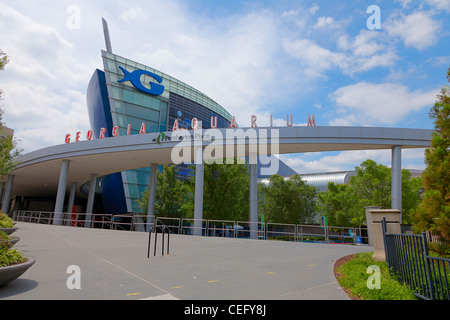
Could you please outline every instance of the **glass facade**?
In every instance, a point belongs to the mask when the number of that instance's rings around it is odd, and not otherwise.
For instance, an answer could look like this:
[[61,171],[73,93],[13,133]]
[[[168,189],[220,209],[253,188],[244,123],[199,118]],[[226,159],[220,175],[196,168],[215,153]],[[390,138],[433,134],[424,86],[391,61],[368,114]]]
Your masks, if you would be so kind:
[[[88,106],[92,128],[96,133],[100,124],[106,125],[106,137],[111,136],[112,126],[119,126],[119,135],[126,135],[130,124],[130,134],[138,134],[144,122],[147,133],[168,131],[172,130],[176,118],[181,126],[187,128],[194,117],[201,121],[203,128],[210,128],[211,117],[217,117],[217,127],[230,127],[231,115],[222,107],[213,100],[194,88],[168,75],[149,67],[117,55],[102,51],[104,72],[97,70],[90,82],[88,90]],[[143,168],[115,174],[104,178],[102,188],[105,210],[109,213],[130,212],[142,212],[137,201],[148,188],[150,176],[150,168]],[[160,85],[165,86],[162,94],[155,96],[135,88],[132,81],[117,82],[124,78],[124,73],[119,67],[124,68],[127,72],[132,73],[136,70],[145,70],[139,78],[142,85],[148,89],[152,86],[148,82],[157,82],[152,76],[145,73],[151,73],[162,78]],[[187,166],[180,166],[180,179],[192,173]],[[118,197],[123,199],[125,205],[117,205]]]

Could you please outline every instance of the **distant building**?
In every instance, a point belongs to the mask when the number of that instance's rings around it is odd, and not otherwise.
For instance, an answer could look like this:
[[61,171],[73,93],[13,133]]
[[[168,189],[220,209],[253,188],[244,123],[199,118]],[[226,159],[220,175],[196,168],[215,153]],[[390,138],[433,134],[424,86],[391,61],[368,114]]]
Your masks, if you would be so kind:
[[[328,185],[329,182],[333,182],[336,184],[347,184],[352,176],[357,175],[355,170],[350,171],[328,172],[320,173],[300,174],[300,177],[310,185],[316,187],[318,192],[323,192],[327,191]],[[422,176],[423,170],[415,169],[407,169],[411,174],[411,178],[418,177]],[[259,180],[259,182],[268,183],[268,179],[264,178]],[[290,177],[282,175],[287,179]]]
[[14,134],[14,130],[10,128],[4,126],[0,126],[0,137],[11,136],[15,135]]

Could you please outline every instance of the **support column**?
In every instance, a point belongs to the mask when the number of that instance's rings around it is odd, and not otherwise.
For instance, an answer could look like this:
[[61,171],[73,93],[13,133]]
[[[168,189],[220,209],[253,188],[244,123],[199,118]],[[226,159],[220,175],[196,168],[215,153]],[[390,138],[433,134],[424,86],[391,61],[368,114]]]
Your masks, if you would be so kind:
[[250,239],[258,239],[258,215],[257,192],[257,157],[256,153],[250,153],[249,156],[249,168],[250,188],[250,192],[249,196],[250,204],[249,202],[250,210],[249,218],[250,224]]
[[53,224],[58,225],[60,225],[62,221],[61,220],[63,212],[64,201],[68,174],[70,161],[68,160],[63,160],[61,165],[60,174],[57,192],[56,202],[54,212]]
[[147,217],[147,221],[146,230],[147,232],[151,231],[152,224],[154,223],[155,209],[156,192],[157,180],[157,164],[151,164],[149,191],[148,202],[147,215],[151,217]]
[[8,179],[6,184],[6,188],[4,194],[2,206],[1,211],[2,209],[3,213],[8,214],[9,210],[9,204],[12,191],[13,184],[14,180],[14,175],[8,175]]
[[67,209],[67,213],[69,214],[69,218],[68,216],[65,223],[66,226],[70,226],[71,224],[71,213],[73,213],[73,208],[75,200],[76,188],[77,185],[76,182],[72,182],[71,185]]
[[91,176],[89,192],[87,204],[85,221],[85,225],[86,229],[91,227],[91,222],[95,195],[97,180],[97,175],[95,174],[91,174]]
[[203,151],[203,147],[198,147],[195,151],[195,167],[196,165],[195,174],[195,182],[194,215],[194,235],[202,236],[202,229],[203,209],[203,199],[204,177],[204,170]]
[[401,145],[392,147],[391,182],[391,209],[395,209],[400,210],[400,224],[402,220],[401,209],[402,211],[402,174],[401,169],[402,171],[401,164]]
[[381,222],[383,218],[386,218],[387,225],[387,233],[394,233],[398,234],[401,233],[400,216],[400,211],[396,209],[368,209],[368,213],[371,217],[371,225],[372,235],[369,234],[369,242],[373,245],[375,250],[373,255],[373,259],[379,261],[386,261],[385,248],[382,226]]

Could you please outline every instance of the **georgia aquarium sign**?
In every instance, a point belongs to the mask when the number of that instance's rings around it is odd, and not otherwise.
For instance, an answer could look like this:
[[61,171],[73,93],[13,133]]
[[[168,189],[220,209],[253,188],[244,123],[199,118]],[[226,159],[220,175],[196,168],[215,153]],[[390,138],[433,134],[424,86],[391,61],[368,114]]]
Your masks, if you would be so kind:
[[[161,95],[164,91],[164,87],[161,83],[163,79],[159,76],[155,74],[145,70],[139,69],[132,72],[128,72],[127,70],[120,66],[119,67],[124,74],[124,77],[117,82],[130,81],[133,86],[137,89],[143,92],[156,96]],[[147,75],[153,78],[157,83],[153,82],[149,82],[150,86],[150,89],[146,87],[142,84],[140,79],[142,75]]]

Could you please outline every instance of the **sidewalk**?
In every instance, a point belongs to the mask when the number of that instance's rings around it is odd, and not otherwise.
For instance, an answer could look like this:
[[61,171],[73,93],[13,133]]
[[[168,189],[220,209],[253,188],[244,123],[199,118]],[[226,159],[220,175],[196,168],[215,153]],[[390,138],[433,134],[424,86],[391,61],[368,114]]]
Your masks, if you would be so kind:
[[[179,299],[200,300],[243,300],[264,299],[349,300],[348,296],[339,286],[334,276],[333,269],[334,262],[340,257],[357,252],[372,250],[369,246],[334,245],[227,238],[218,238],[178,235],[170,235],[170,255],[161,256],[161,235],[159,235],[157,256],[147,256],[148,233],[78,228],[17,222],[18,230],[13,234],[21,239],[15,246],[27,256],[35,257],[36,263],[18,279],[0,288],[0,299],[26,300],[33,299],[68,300],[76,299],[93,300]],[[69,289],[67,284],[76,274],[66,270],[72,265],[79,266],[81,289]]]

